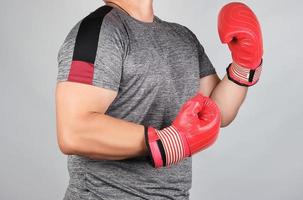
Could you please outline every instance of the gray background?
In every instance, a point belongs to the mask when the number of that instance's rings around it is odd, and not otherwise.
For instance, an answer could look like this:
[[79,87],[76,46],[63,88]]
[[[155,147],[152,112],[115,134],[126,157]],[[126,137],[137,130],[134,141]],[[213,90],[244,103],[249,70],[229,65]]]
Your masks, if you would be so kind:
[[[194,157],[193,186],[191,192],[191,200],[254,200],[296,200],[303,199],[303,145],[302,116],[303,112],[302,67],[303,1],[287,0],[256,1],[244,1],[254,9],[262,24],[264,36],[264,69],[260,83],[250,89],[248,96],[236,120],[228,127],[223,129],[219,139],[213,147]],[[57,65],[56,59],[58,50],[68,32],[76,22],[101,5],[103,1],[65,0],[46,1],[42,0],[0,0],[0,56],[1,60],[0,85],[1,96],[0,101],[0,120],[1,126],[0,153],[0,200],[43,199],[47,200],[62,199],[68,182],[66,163],[66,157],[60,153],[56,143],[54,93]],[[177,22],[189,27],[197,36],[202,43],[221,77],[225,72],[225,67],[231,60],[227,47],[219,43],[216,27],[216,19],[219,8],[229,1],[195,0],[155,0],[155,14],[165,20]]]

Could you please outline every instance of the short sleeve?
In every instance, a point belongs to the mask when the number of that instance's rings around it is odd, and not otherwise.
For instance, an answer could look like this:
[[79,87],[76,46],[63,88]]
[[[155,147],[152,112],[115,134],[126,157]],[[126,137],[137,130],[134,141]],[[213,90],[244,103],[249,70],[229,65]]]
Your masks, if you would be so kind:
[[199,64],[199,74],[200,78],[202,78],[209,75],[214,74],[216,74],[216,71],[206,53],[205,52],[204,48],[193,32],[186,27],[185,28],[189,33],[190,34],[193,41],[196,46],[198,54]]
[[110,7],[101,7],[101,8],[92,13],[81,21],[71,30],[60,49],[58,56],[58,70],[57,81],[68,81],[81,83],[118,91],[122,72],[124,49],[124,43],[119,26],[115,25],[116,21],[112,20],[105,15],[110,11]]
[[197,40],[199,61],[199,74],[200,78],[202,78],[209,75],[214,74],[216,74],[216,71],[207,55],[205,52],[203,47],[199,41]]

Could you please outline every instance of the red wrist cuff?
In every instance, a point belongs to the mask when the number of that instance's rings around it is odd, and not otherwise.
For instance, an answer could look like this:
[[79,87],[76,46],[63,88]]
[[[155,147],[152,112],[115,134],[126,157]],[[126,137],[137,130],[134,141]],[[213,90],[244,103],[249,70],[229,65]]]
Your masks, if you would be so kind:
[[166,162],[166,157],[162,142],[161,141],[156,132],[156,129],[152,127],[148,127],[145,131],[145,138],[148,151],[149,160],[153,166],[157,168],[165,166]]
[[148,127],[148,129],[145,134],[147,146],[149,151],[150,158],[153,166],[157,168],[165,166],[167,166],[178,163],[186,157],[187,157],[186,154],[182,136],[178,133],[177,128],[176,130],[174,126],[170,126],[166,128],[161,130],[154,129],[153,127]]
[[248,87],[253,85],[257,83],[260,77],[262,69],[262,60],[260,66],[255,69],[251,69],[243,67],[234,62],[230,64],[226,70],[227,72],[228,79],[239,85]]

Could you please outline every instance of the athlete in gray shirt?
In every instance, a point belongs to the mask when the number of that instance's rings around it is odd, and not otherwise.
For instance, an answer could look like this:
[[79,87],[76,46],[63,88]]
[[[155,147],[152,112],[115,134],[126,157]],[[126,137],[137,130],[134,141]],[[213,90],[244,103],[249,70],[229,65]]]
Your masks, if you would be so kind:
[[132,200],[137,199],[189,199],[189,191],[191,187],[192,169],[191,157],[184,158],[179,162],[172,165],[155,168],[147,156],[148,152],[144,127],[151,126],[159,130],[169,126],[176,117],[181,106],[191,97],[199,92],[206,96],[210,96],[218,105],[221,111],[222,127],[228,125],[235,117],[247,91],[247,87],[239,86],[225,77],[221,81],[218,77],[202,46],[194,34],[187,28],[179,24],[164,21],[154,15],[152,7],[152,0],[113,0],[91,13],[75,25],[67,36],[59,51],[58,58],[58,69],[56,97],[58,143],[62,152],[68,156],[68,168],[70,179],[64,199],[69,200],[85,199],[89,200],[106,199]]

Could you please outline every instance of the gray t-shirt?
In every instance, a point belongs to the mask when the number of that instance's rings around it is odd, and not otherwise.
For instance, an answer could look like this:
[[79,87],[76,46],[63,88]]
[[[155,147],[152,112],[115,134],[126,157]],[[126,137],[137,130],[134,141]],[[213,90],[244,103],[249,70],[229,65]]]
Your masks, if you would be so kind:
[[[75,25],[68,35],[60,49],[58,57],[59,67],[57,81],[69,81],[92,85],[117,91],[118,95],[105,113],[111,116],[147,126],[151,125],[157,129],[161,129],[170,125],[176,116],[180,107],[187,99],[196,94],[199,88],[199,79],[205,76],[216,73],[203,48],[193,33],[188,29],[181,25],[164,21],[155,16],[153,22],[149,23],[139,21],[119,9],[106,6],[102,6]],[[188,199],[191,186],[192,166],[190,157],[175,165],[154,170],[145,157],[141,157],[119,161],[101,160],[93,160],[72,154],[68,159],[68,168],[70,179],[64,200],[88,199],[93,200],[101,199],[108,200],[116,199],[120,200],[151,199]]]

